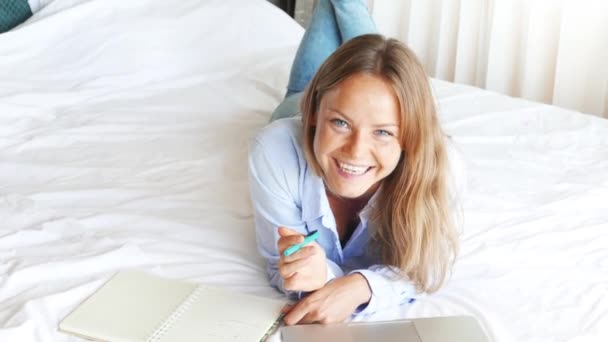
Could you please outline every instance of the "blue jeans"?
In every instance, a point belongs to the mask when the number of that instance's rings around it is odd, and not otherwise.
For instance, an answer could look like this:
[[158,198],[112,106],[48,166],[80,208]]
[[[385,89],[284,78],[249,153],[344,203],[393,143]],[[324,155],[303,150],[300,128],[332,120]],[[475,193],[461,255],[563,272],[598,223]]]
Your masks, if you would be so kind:
[[366,0],[319,0],[313,12],[310,23],[301,41],[293,63],[287,88],[287,92],[284,99],[274,111],[270,121],[283,118],[295,116],[299,113],[299,103],[305,88],[323,62],[343,43],[354,37],[365,34],[377,32],[374,22],[368,10]]

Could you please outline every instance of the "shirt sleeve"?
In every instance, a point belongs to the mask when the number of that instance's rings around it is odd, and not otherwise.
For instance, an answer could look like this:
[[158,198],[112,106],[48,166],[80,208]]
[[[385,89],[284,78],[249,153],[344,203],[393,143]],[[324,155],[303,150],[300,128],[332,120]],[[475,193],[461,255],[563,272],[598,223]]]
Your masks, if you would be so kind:
[[355,316],[369,316],[395,306],[396,304],[401,305],[405,305],[413,303],[417,299],[418,295],[415,285],[412,282],[396,273],[393,267],[384,265],[374,265],[364,269],[353,270],[350,274],[355,273],[360,273],[367,281],[371,290],[371,297],[369,302],[359,307],[354,313]]
[[[302,219],[302,212],[298,194],[299,164],[298,159],[295,153],[278,156],[275,150],[270,151],[271,147],[267,147],[256,139],[251,144],[249,154],[249,177],[250,191],[253,205],[258,251],[267,260],[267,270],[271,284],[293,300],[299,299],[306,295],[306,292],[285,290],[283,283],[283,278],[279,275],[277,264],[280,258],[277,243],[279,238],[278,231],[278,226],[284,226],[303,234],[307,234],[307,228],[305,223]],[[342,269],[331,260],[327,260],[327,282],[344,275]]]

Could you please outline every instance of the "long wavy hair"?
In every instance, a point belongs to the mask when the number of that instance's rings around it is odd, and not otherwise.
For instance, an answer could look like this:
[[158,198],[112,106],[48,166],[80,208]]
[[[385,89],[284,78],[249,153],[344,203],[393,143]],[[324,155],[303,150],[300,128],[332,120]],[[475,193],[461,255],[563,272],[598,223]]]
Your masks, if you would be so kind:
[[304,131],[303,145],[307,161],[312,169],[318,176],[323,177],[323,173],[314,155],[313,148],[316,114],[323,96],[350,76],[359,73],[367,73],[381,77],[391,84],[400,106],[400,129],[399,136],[402,152],[400,160],[394,171],[382,181],[381,191],[372,207],[371,220],[376,228],[373,234],[370,247],[380,258],[383,264],[391,266],[400,275],[406,277],[416,285],[418,291],[433,292],[439,289],[447,279],[459,249],[458,233],[453,213],[450,207],[448,189],[448,160],[445,141],[446,137],[440,126],[428,78],[422,66],[412,51],[399,41],[374,34],[369,34],[354,38],[339,47],[324,63],[306,88],[301,104]]

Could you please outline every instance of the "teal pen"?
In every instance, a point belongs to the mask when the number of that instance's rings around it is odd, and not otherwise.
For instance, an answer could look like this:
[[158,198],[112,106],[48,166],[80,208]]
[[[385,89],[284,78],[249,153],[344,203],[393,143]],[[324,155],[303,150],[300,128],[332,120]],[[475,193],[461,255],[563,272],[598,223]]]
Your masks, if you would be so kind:
[[305,237],[304,241],[298,244],[293,245],[286,249],[283,254],[285,257],[289,256],[298,251],[303,247],[311,242],[316,240],[319,236],[320,235],[317,229],[316,231],[311,232]]

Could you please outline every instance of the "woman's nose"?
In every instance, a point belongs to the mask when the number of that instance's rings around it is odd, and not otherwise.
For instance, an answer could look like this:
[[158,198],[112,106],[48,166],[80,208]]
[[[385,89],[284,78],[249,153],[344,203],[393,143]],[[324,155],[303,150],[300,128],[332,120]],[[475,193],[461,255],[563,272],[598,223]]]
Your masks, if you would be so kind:
[[368,144],[366,140],[361,134],[357,133],[353,133],[346,143],[344,147],[345,152],[347,153],[348,157],[354,160],[363,157],[365,152],[367,148],[367,144]]

